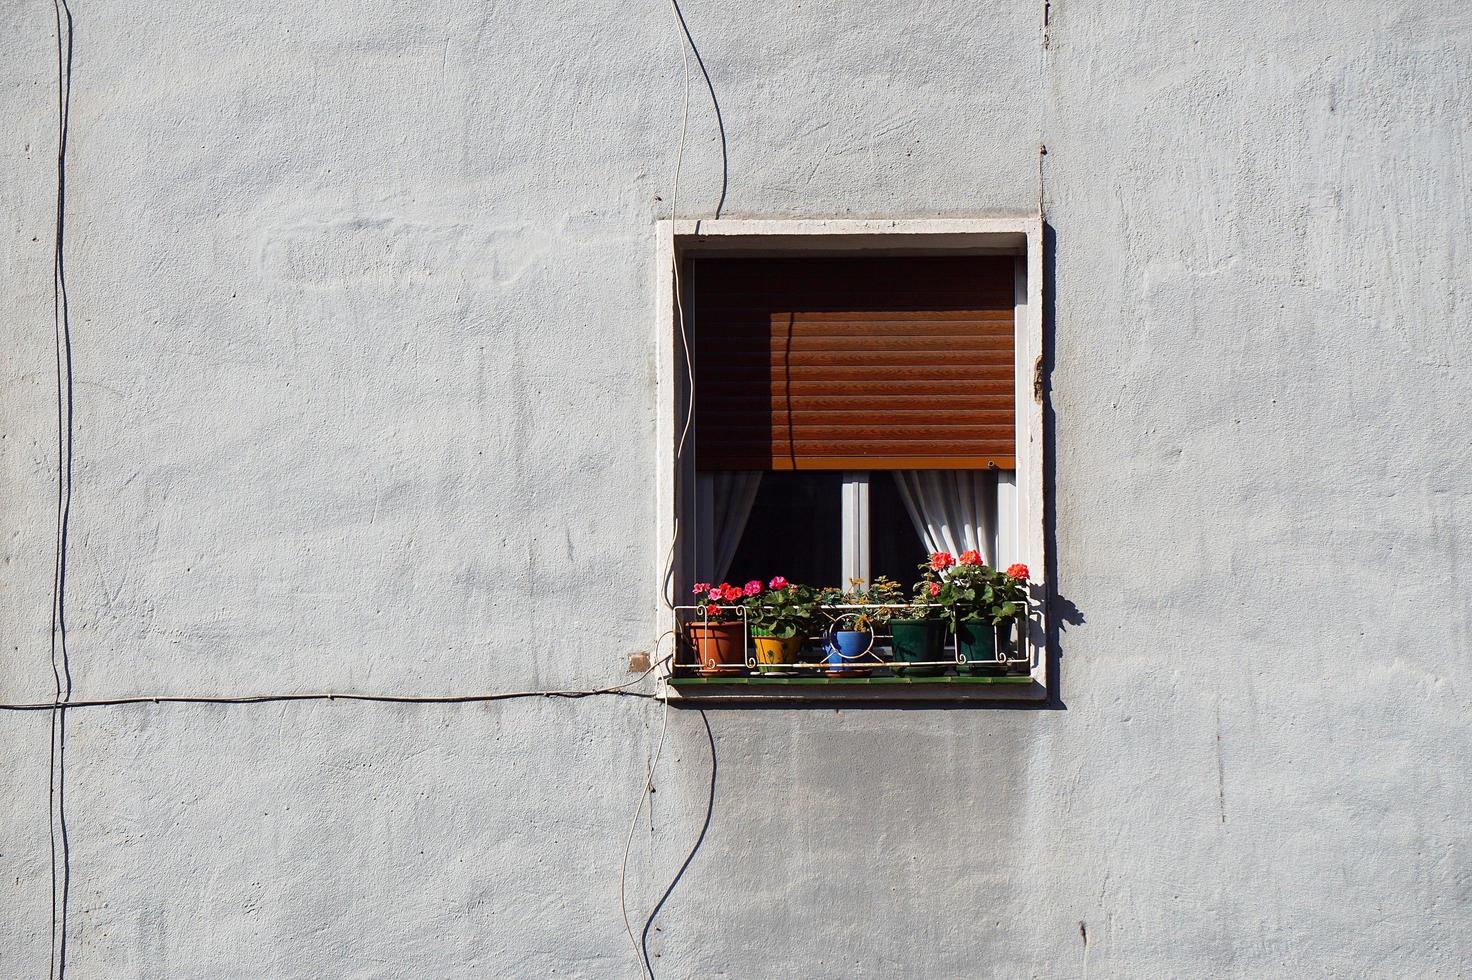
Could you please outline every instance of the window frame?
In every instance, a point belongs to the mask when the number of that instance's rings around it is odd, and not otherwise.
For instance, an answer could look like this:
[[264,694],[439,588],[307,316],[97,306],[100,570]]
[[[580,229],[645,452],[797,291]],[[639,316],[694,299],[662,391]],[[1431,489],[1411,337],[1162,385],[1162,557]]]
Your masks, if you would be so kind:
[[[1043,219],[1035,216],[888,220],[848,219],[732,219],[657,221],[655,232],[656,476],[655,483],[656,618],[661,635],[675,628],[675,617],[666,600],[679,604],[684,598],[673,594],[674,584],[685,579],[688,559],[684,542],[677,538],[677,489],[683,477],[677,470],[676,450],[683,424],[686,382],[675,294],[677,265],[694,255],[793,255],[1011,254],[1017,257],[1014,333],[1015,423],[1015,506],[1010,528],[999,511],[999,542],[1010,537],[1015,553],[1033,572],[1032,594],[1041,612],[1031,620],[1023,645],[1031,665],[1028,684],[909,686],[905,685],[768,687],[713,685],[696,692],[670,686],[668,665],[661,670],[662,694],[672,702],[927,700],[1044,700],[1047,696],[1046,612],[1045,549],[1042,391],[1035,381],[1041,375],[1043,288]],[[694,455],[688,442],[680,464],[692,476]],[[668,577],[666,564],[672,553],[674,561]]]

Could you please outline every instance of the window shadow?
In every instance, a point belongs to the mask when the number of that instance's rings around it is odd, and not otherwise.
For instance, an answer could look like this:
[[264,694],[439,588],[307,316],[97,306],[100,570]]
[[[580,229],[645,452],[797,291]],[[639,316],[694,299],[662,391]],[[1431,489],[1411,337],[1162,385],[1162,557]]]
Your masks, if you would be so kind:
[[1044,534],[1046,559],[1045,578],[1047,589],[1045,598],[1047,631],[1044,654],[1047,658],[1048,696],[1044,706],[1057,710],[1067,710],[1062,694],[1063,636],[1070,626],[1083,625],[1086,621],[1083,611],[1060,591],[1056,517],[1057,485],[1056,415],[1052,398],[1054,369],[1056,360],[1056,231],[1050,223],[1044,221],[1042,249],[1043,300],[1042,311],[1042,362],[1039,377],[1043,408]]

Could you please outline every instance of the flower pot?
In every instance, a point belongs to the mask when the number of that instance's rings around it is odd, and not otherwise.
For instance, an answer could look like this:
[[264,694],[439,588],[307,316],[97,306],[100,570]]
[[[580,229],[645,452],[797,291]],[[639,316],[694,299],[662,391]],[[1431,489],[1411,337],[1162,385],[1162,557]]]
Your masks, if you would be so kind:
[[989,620],[970,619],[958,621],[956,630],[959,652],[968,663],[959,665],[959,672],[971,676],[998,676],[1006,673],[1006,662],[997,660],[997,629]]
[[699,664],[698,673],[704,676],[737,676],[746,674],[744,642],[744,626],[740,623],[715,623],[702,621],[687,623],[687,632],[695,649]]
[[905,666],[903,662],[954,660],[945,651],[946,623],[942,619],[912,620],[893,619],[890,623],[894,664],[892,668],[896,674],[907,676],[937,676],[943,674],[947,668],[945,664],[930,663],[923,666]]
[[[833,630],[824,635],[826,655],[823,660],[826,674],[835,677],[866,677],[873,673],[872,661],[860,660],[872,646],[873,635],[870,631],[848,630]],[[868,666],[860,666],[867,661]]]
[[760,674],[784,675],[792,673],[792,666],[796,661],[805,639],[802,635],[785,638],[766,636],[757,636],[753,639],[758,664],[757,669]]

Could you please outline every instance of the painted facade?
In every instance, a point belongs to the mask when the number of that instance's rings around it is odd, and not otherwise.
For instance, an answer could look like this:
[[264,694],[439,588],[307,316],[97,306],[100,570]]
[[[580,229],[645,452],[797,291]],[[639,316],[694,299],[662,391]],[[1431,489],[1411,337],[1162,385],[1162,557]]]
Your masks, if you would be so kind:
[[[1056,694],[1040,708],[670,710],[652,800],[633,833],[626,892],[658,977],[1462,976],[1472,915],[1469,539],[1472,523],[1467,100],[1472,94],[1472,9],[1413,1],[1321,4],[783,2],[684,5],[720,113],[692,59],[680,216],[785,219],[1044,217],[1049,584]],[[64,216],[72,381],[66,650],[74,699],[315,691],[449,695],[616,686],[659,631],[649,583],[659,559],[655,226],[668,215],[681,121],[681,38],[668,6],[602,2],[145,5],[76,0]],[[665,709],[655,700],[604,696],[441,705],[372,703],[154,704],[69,709],[64,716],[67,977],[639,976],[619,909],[620,855]],[[56,22],[50,3],[0,11],[4,206],[0,701],[51,701],[58,422],[52,286],[58,128]],[[44,976],[52,948],[53,711],[1,711],[0,975]]]

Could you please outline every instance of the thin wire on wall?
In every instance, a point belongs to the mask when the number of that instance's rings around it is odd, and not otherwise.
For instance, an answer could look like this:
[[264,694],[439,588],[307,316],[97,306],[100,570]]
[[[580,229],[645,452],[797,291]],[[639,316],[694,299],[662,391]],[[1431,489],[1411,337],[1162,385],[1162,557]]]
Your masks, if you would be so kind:
[[66,0],[53,0],[56,34],[57,72],[57,157],[53,267],[53,312],[56,346],[57,442],[57,479],[55,557],[51,613],[50,656],[55,692],[51,706],[48,785],[51,899],[51,942],[48,975],[60,979],[66,970],[66,924],[69,902],[70,874],[70,849],[65,817],[65,705],[72,697],[72,682],[67,645],[65,613],[67,547],[72,491],[73,386],[70,320],[64,256],[66,155],[68,142],[73,46],[73,19]]
[[[679,500],[678,485],[683,476],[683,456],[694,416],[694,378],[684,314],[679,252],[677,247],[679,182],[688,132],[690,96],[689,52],[691,43],[676,1],[670,0],[670,8],[679,29],[678,41],[682,57],[682,102],[680,132],[677,144],[670,203],[671,241],[671,266],[676,318],[687,375],[685,415],[674,453],[673,477],[677,491],[674,497]],[[666,697],[662,713],[659,736],[652,756],[646,763],[646,777],[628,827],[619,872],[619,902],[622,919],[631,948],[641,968],[652,978],[653,972],[641,944],[635,936],[629,917],[626,888],[629,856],[641,813],[654,790],[654,775],[661,756],[668,725],[669,703]],[[676,548],[680,537],[681,509],[677,504],[674,510],[670,541],[661,578],[661,596],[672,613],[674,608],[674,569]],[[672,660],[678,648],[678,637],[672,635]]]
[[[685,320],[678,249],[672,244],[677,232],[679,183],[688,131],[690,97],[689,78],[689,47],[676,0],[669,0],[681,30],[678,42],[682,53],[682,72],[683,94],[680,132],[673,175],[670,206],[670,218],[672,229],[671,266],[677,326],[687,373],[686,403],[683,423],[674,454],[673,479],[677,487],[683,476],[683,456],[694,417],[694,378]],[[661,579],[661,596],[671,612],[675,604],[673,575],[677,545],[680,535],[681,507],[675,506],[671,535]]]
[[[725,130],[714,88],[677,0],[669,0],[681,52],[682,108],[670,202],[671,246],[671,270],[677,327],[686,370],[685,415],[674,453],[675,501],[680,501],[679,483],[684,477],[683,458],[694,420],[695,382],[683,297],[683,288],[678,247],[679,184],[688,132],[690,97],[690,57],[693,50],[711,97],[721,143],[721,193],[713,214],[719,218],[725,199],[728,181]],[[666,697],[655,751],[645,767],[647,775],[629,825],[620,866],[619,885],[620,908],[627,937],[644,974],[655,980],[646,945],[648,932],[656,917],[703,842],[709,828],[714,800],[714,784],[716,764],[714,738],[704,712],[700,712],[711,746],[711,793],[701,831],[685,860],[646,919],[640,938],[636,938],[629,919],[626,894],[628,859],[639,818],[654,789],[654,775],[661,756],[667,731],[669,703]],[[674,597],[668,590],[674,589],[674,565],[683,508],[676,505],[662,579],[662,598],[673,613]],[[694,552],[700,554],[699,524],[696,520]],[[679,648],[676,635],[670,659]]]

